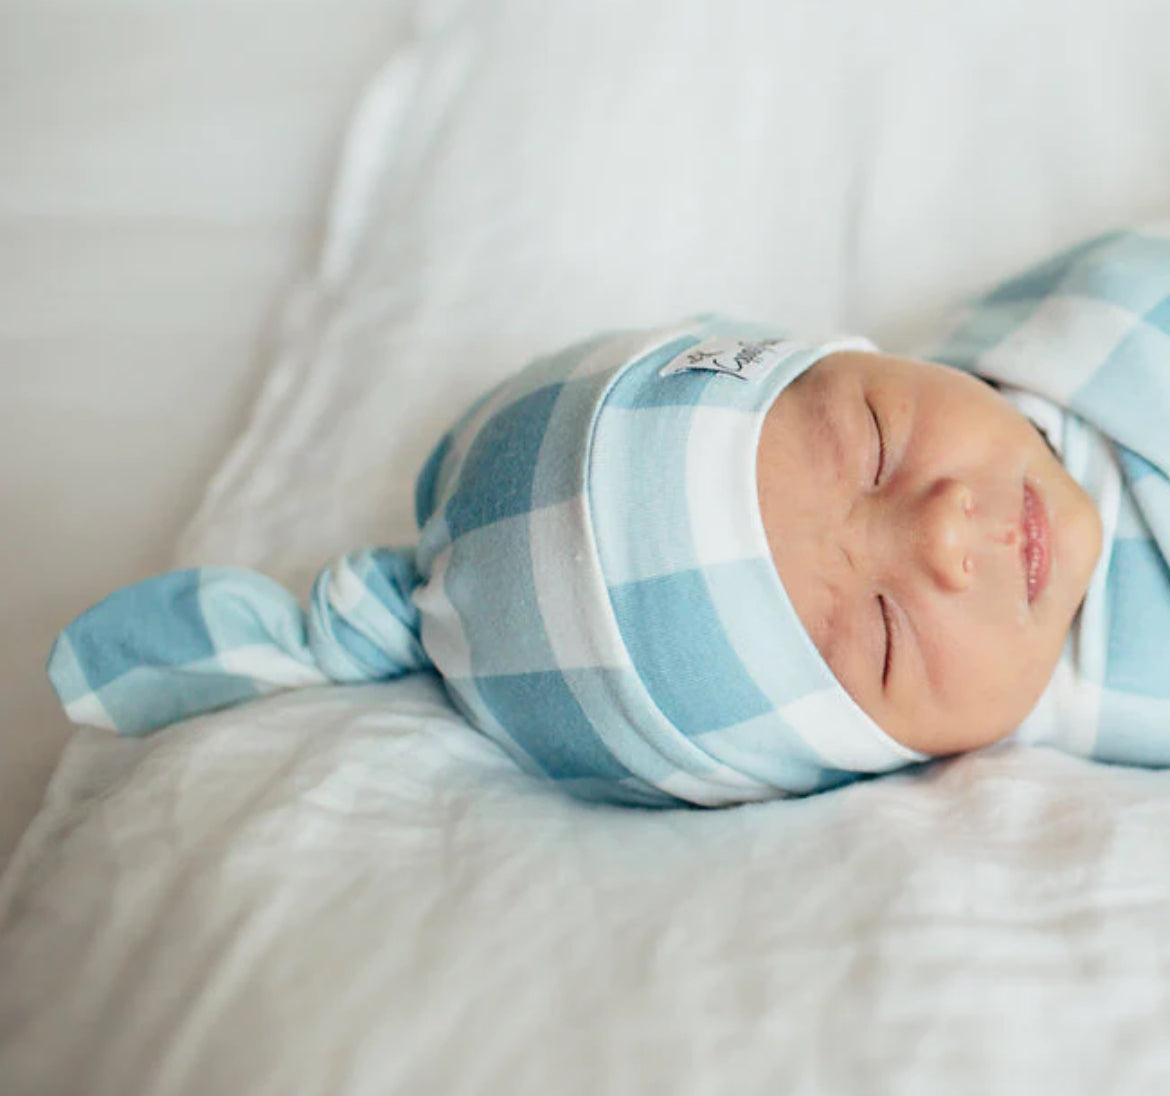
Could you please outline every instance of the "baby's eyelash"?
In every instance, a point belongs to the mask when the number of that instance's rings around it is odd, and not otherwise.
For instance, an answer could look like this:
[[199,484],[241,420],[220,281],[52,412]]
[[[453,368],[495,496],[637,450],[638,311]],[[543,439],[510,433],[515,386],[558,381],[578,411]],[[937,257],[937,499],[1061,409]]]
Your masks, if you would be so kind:
[[876,432],[878,447],[878,465],[874,480],[874,486],[879,485],[884,471],[886,460],[886,444],[880,421],[872,404],[867,400],[867,406],[870,412]]
[[882,618],[886,639],[886,644],[881,679],[883,688],[887,685],[892,659],[892,631],[889,611],[885,598],[877,594],[877,599]]

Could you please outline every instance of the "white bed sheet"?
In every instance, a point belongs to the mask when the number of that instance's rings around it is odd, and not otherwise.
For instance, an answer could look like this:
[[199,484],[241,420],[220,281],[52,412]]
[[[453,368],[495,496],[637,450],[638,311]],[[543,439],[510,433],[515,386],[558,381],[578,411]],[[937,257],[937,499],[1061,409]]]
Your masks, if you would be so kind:
[[1170,955],[1166,927],[1170,898],[1170,777],[1103,767],[1044,751],[1008,750],[811,799],[720,811],[645,812],[586,806],[533,782],[453,715],[429,680],[306,693],[199,720],[129,746],[90,731],[76,739],[0,896],[0,1073],[6,1094],[234,1093],[317,1096],[653,1093],[950,1094],[1159,1094],[1170,1081]]
[[[455,717],[428,678],[380,687],[307,691],[196,720],[136,744],[82,731],[69,746],[46,803],[0,887],[0,1079],[8,1092],[527,1093],[1160,1093],[1170,1084],[1170,775],[1101,766],[1012,746],[810,799],[717,812],[645,812],[582,806],[528,779]],[[909,344],[966,291],[1082,234],[1167,213],[1163,166],[1170,157],[1170,81],[1162,74],[1170,11],[1144,3],[1018,4],[702,3],[696,0],[581,5],[489,0],[421,5],[420,35],[395,52],[355,122],[321,267],[289,305],[281,345],[248,428],[212,484],[178,558],[255,564],[300,587],[329,551],[408,536],[412,472],[455,404],[530,353],[592,328],[713,307],[874,334],[896,348]]]

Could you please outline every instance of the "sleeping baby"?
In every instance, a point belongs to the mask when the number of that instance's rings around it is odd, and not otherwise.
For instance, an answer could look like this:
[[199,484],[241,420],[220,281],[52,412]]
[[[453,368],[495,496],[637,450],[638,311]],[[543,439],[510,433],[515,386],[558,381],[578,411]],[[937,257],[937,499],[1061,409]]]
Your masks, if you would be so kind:
[[66,627],[50,654],[49,675],[71,719],[136,734],[281,688],[437,672],[457,709],[526,768],[585,798],[642,805],[723,805],[816,791],[1015,737],[1108,761],[1170,765],[1170,569],[1170,236],[1154,230],[1100,236],[1008,281],[975,303],[921,361],[887,355],[863,338],[809,344],[771,327],[709,317],[660,330],[608,333],[537,361],[480,399],[440,441],[417,480],[418,546],[350,552],[318,576],[306,611],[278,584],[242,568],[204,568],[163,575],[116,592]]

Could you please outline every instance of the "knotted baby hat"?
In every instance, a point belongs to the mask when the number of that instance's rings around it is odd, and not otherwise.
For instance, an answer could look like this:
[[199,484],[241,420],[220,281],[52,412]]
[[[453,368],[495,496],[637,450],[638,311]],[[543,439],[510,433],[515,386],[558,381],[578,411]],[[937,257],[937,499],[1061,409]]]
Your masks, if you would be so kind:
[[327,567],[315,582],[307,613],[279,584],[245,569],[215,567],[173,572],[115,592],[65,628],[49,657],[49,676],[71,719],[134,734],[284,687],[384,679],[435,670],[460,712],[525,767],[586,798],[645,805],[720,805],[812,792],[926,759],[887,736],[838,683],[799,620],[775,569],[760,514],[756,486],[757,447],[764,416],[786,384],[837,349],[875,349],[855,337],[810,346],[765,327],[710,317],[670,328],[603,335],[538,360],[481,398],[440,441],[416,482],[417,548],[354,551]]

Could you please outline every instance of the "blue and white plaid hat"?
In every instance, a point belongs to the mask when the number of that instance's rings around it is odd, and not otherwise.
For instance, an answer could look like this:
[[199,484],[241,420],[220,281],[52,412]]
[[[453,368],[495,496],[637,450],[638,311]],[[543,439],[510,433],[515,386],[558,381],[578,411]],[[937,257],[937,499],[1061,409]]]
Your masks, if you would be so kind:
[[417,481],[420,545],[414,550],[377,549],[347,554],[318,577],[307,614],[279,585],[241,568],[204,568],[161,576],[113,594],[65,629],[50,656],[49,674],[71,717],[132,733],[279,688],[330,681],[372,681],[434,666],[463,714],[522,764],[586,798],[652,805],[719,805],[812,792],[926,759],[888,737],[839,684],[803,627],[776,572],[761,519],[756,488],[756,451],[764,416],[786,384],[836,349],[875,349],[860,338],[805,345],[769,328],[709,318],[682,327],[604,335],[537,361],[482,398],[441,441]]
[[840,686],[803,627],[776,573],[760,514],[756,484],[756,451],[764,416],[783,387],[821,358],[840,348],[876,349],[866,340],[846,339],[810,347],[770,329],[717,319],[666,331],[625,333],[594,339],[534,363],[474,407],[440,444],[418,484],[419,571],[428,577],[415,595],[424,646],[465,715],[520,760],[588,797],[722,804],[818,790],[925,758],[888,737]]

